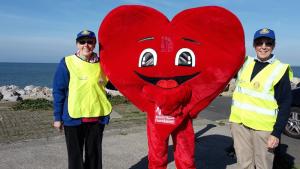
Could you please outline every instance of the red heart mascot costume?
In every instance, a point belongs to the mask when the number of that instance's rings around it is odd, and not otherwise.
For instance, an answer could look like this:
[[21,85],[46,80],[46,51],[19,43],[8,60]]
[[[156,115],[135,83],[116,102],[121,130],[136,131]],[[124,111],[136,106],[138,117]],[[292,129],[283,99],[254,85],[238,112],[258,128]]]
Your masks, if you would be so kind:
[[147,113],[148,158],[150,169],[163,169],[167,167],[168,138],[171,134],[173,140],[175,164],[178,169],[188,169],[195,168],[194,155],[194,132],[191,120],[216,97],[224,88],[232,77],[236,74],[244,60],[245,53],[243,28],[237,17],[226,9],[214,6],[201,7],[184,10],[175,16],[171,21],[160,12],[152,8],[138,5],[126,5],[115,8],[105,17],[99,29],[98,36],[100,44],[100,54],[102,67],[113,84],[117,87],[119,91],[141,110]]

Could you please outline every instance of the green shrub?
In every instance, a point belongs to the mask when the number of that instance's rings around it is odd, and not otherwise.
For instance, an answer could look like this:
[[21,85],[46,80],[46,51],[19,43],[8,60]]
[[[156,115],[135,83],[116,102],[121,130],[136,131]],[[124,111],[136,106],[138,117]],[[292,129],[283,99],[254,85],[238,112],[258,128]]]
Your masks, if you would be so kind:
[[[45,100],[47,99],[24,99],[26,100],[19,101],[11,108],[14,110],[52,110],[53,108],[53,101]],[[112,105],[123,104],[130,104],[130,103],[125,97],[121,96],[108,96],[108,99]]]
[[107,97],[110,102],[112,105],[125,104],[129,104],[130,102],[123,96],[114,96],[108,95],[108,97]]
[[53,102],[45,99],[25,99],[27,100],[23,100],[16,103],[18,104],[16,104],[11,108],[14,110],[49,110],[53,109]]

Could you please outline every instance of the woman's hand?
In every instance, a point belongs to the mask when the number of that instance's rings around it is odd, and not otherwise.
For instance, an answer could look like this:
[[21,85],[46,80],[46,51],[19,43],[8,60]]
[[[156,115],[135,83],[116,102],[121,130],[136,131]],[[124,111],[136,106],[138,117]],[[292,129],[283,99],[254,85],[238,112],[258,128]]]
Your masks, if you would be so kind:
[[63,125],[61,121],[54,121],[53,125],[55,129],[56,128],[60,133],[63,129]]

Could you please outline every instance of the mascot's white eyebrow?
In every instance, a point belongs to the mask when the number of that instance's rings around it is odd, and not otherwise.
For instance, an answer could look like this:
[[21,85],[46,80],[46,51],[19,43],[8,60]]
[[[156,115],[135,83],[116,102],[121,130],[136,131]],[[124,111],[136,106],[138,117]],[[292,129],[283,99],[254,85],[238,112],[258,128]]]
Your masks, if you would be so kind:
[[201,43],[197,41],[190,38],[183,37],[182,39],[186,41],[194,43],[198,45],[202,44]]
[[154,40],[154,37],[146,37],[144,38],[139,40],[138,42],[141,42],[149,40]]

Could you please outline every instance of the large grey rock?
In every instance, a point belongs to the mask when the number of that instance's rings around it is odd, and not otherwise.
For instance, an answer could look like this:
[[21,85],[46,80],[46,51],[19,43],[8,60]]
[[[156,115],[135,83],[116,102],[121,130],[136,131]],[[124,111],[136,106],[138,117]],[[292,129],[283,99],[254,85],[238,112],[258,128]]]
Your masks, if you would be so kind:
[[108,94],[112,96],[123,96],[120,92],[116,90],[112,90],[108,89],[105,88],[105,89],[107,93]]
[[3,97],[2,100],[13,102],[17,101],[22,100],[22,97],[20,97],[21,95],[17,92],[15,90],[11,90],[9,89],[7,90],[2,90]]
[[32,89],[36,87],[32,85],[28,85],[30,86],[25,86],[24,89],[25,91],[29,91],[34,90]]
[[52,89],[46,87],[34,86],[33,85],[27,86],[23,89],[19,89],[19,87],[14,85],[9,85],[5,86],[1,86],[0,88],[0,91],[3,97],[2,96],[2,100],[14,102],[15,101],[26,99],[34,99],[43,98],[49,100],[53,100],[52,97]]
[[299,86],[300,86],[300,78],[296,77],[294,77],[291,81],[291,88],[293,89]]
[[52,89],[46,87],[34,86],[27,86],[26,90],[25,91],[25,95],[23,95],[23,99],[32,99],[43,98],[49,100],[53,100],[52,95]]
[[3,96],[3,100],[6,101],[14,102],[20,100],[21,100],[23,99],[19,96],[15,96],[10,94],[5,95]]
[[25,90],[24,89],[20,89],[15,91],[21,95],[21,96],[25,95]]
[[1,86],[0,88],[0,92],[10,91],[14,91],[19,89],[19,87],[14,85],[8,85],[6,86]]

